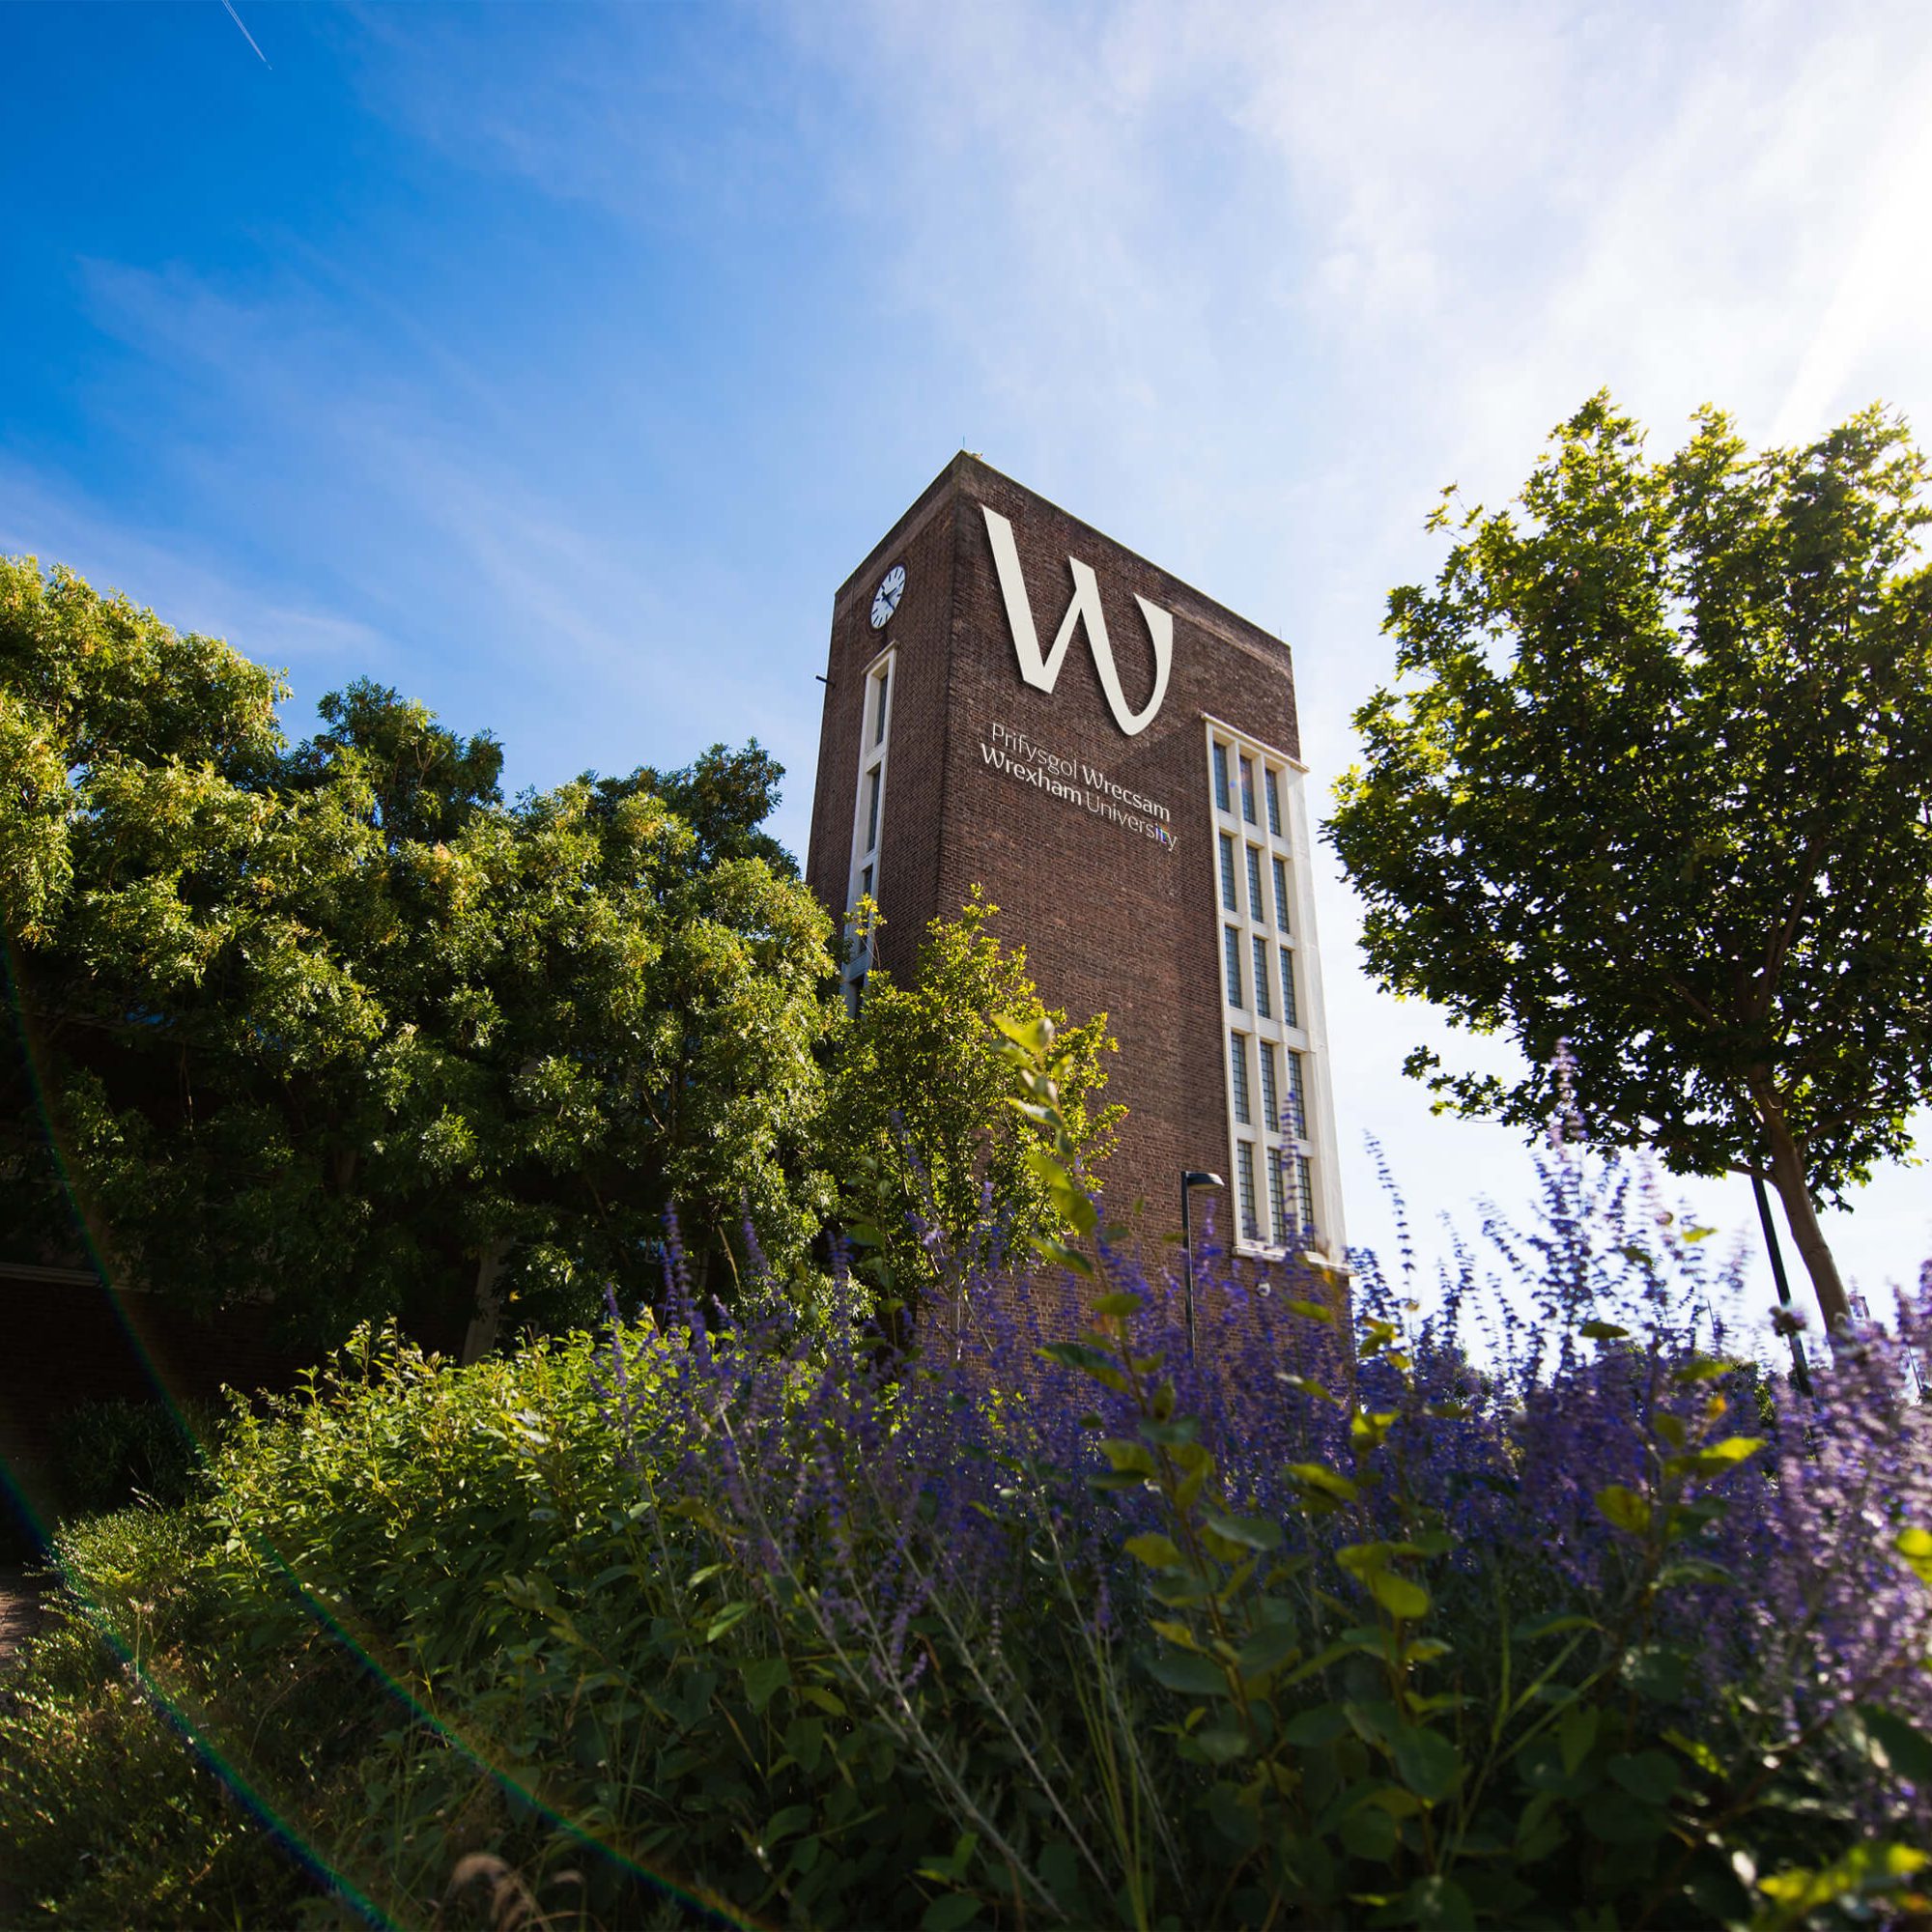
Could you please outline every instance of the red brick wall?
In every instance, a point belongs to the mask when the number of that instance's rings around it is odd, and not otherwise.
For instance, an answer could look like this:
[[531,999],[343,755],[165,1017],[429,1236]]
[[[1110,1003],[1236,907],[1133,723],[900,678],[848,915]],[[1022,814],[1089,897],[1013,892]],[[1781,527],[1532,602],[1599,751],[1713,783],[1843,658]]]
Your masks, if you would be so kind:
[[[1002,910],[997,928],[1009,944],[1023,944],[1043,998],[1077,1020],[1103,1009],[1120,1043],[1107,1094],[1129,1108],[1120,1149],[1105,1176],[1113,1214],[1145,1198],[1144,1232],[1155,1237],[1178,1226],[1178,1176],[1186,1166],[1220,1171],[1228,1164],[1218,904],[1204,714],[1298,756],[1289,647],[974,458],[961,454],[842,586],[835,604],[809,881],[829,907],[842,912],[858,764],[862,670],[881,644],[868,617],[876,582],[895,561],[907,563],[907,587],[888,633],[899,653],[877,895],[890,924],[880,956],[901,975],[929,918],[955,912],[976,881]],[[1135,593],[1174,614],[1170,685],[1159,716],[1131,739],[1116,725],[1097,679],[1085,628],[1073,639],[1051,696],[1021,682],[981,505],[1011,523],[1042,651],[1050,648],[1073,591],[1069,554],[1094,568],[1125,698],[1138,711],[1152,690],[1152,654]],[[1167,806],[1177,844],[1173,849],[997,771],[981,753],[995,722]],[[1229,1227],[1229,1205],[1216,1202],[1218,1225]]]

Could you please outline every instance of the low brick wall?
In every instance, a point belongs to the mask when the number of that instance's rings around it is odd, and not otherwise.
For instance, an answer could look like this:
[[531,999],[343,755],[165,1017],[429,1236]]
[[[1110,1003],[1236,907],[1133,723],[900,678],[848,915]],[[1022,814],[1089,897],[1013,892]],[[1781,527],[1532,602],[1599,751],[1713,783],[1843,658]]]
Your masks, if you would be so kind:
[[266,1307],[243,1308],[204,1322],[149,1293],[111,1294],[96,1281],[50,1269],[41,1280],[14,1273],[0,1277],[0,1459],[13,1485],[43,1520],[58,1506],[52,1448],[60,1416],[81,1402],[104,1399],[204,1401],[215,1399],[224,1383],[246,1392],[290,1388],[306,1359],[274,1345]]

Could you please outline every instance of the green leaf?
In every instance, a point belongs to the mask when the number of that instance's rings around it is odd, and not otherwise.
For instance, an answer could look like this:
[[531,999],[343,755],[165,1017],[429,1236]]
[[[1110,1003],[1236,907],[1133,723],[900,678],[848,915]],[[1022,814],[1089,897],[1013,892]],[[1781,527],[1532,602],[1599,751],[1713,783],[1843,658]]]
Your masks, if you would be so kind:
[[1602,1715],[1596,1706],[1575,1705],[1565,1713],[1557,1726],[1557,1739],[1565,1776],[1573,1776],[1587,1757],[1597,1738]]
[[1607,1844],[1635,1846],[1650,1843],[1662,1836],[1668,1826],[1667,1815],[1659,1807],[1639,1801],[1620,1789],[1602,1790],[1583,1802],[1579,1806],[1585,1827],[1593,1835]]
[[1157,1570],[1170,1570],[1179,1567],[1182,1561],[1181,1552],[1170,1538],[1158,1532],[1148,1532],[1127,1539],[1123,1547],[1127,1553],[1143,1564]]
[[1784,1909],[1791,1922],[1844,1899],[1879,1895],[1900,1889],[1932,1861],[1926,1853],[1917,1848],[1895,1844],[1860,1844],[1832,1865],[1817,1871],[1792,1870],[1759,1878],[1757,1888]]
[[1932,1787],[1932,1740],[1900,1715],[1878,1707],[1866,1705],[1859,1707],[1859,1715],[1897,1774],[1922,1789]]
[[1406,1913],[1402,1921],[1432,1932],[1475,1932],[1476,1922],[1474,1908],[1466,1892],[1451,1879],[1438,1875],[1430,1875],[1413,1881],[1406,1897]]
[[1893,1540],[1893,1548],[1922,1582],[1932,1586],[1932,1532],[1920,1526],[1913,1525],[1900,1530]]
[[1622,1339],[1628,1337],[1631,1332],[1627,1327],[1600,1320],[1590,1320],[1580,1323],[1579,1334],[1586,1339],[1601,1340]]
[[1232,1517],[1210,1509],[1202,1511],[1202,1520],[1217,1533],[1232,1542],[1253,1549],[1265,1551],[1277,1548],[1283,1540],[1280,1524],[1264,1519]]
[[1673,1703],[1682,1699],[1688,1677],[1688,1660],[1682,1652],[1664,1645],[1647,1645],[1633,1649],[1624,1659],[1623,1671],[1626,1680],[1639,1694],[1662,1703]]
[[1076,1369],[1117,1392],[1124,1393],[1128,1387],[1127,1379],[1107,1352],[1091,1345],[1077,1342],[1060,1342],[1044,1346],[1037,1352],[1065,1366]]
[[1339,1827],[1339,1834],[1344,1845],[1353,1856],[1377,1862],[1391,1861],[1400,1842],[1397,1821],[1384,1810],[1371,1804],[1364,1804],[1344,1816]]
[[1193,1741],[1211,1763],[1226,1764],[1248,1754],[1252,1747],[1250,1739],[1244,1731],[1229,1725],[1208,1726],[1192,1734]]
[[1179,1651],[1151,1657],[1147,1664],[1150,1674],[1165,1688],[1186,1696],[1225,1696],[1229,1688],[1225,1671],[1208,1658],[1195,1653]]
[[1145,1305],[1143,1297],[1139,1293],[1122,1292],[1104,1294],[1097,1297],[1090,1304],[1092,1313],[1102,1319],[1134,1317],[1139,1314]]
[[1092,1277],[1095,1273],[1094,1265],[1091,1259],[1056,1240],[1045,1236],[1036,1235],[1028,1236],[1031,1246],[1044,1259],[1072,1272]]
[[1716,1752],[1707,1745],[1691,1738],[1676,1728],[1666,1728],[1661,1733],[1663,1739],[1690,1759],[1701,1770],[1714,1776],[1720,1775],[1722,1765]]
[[1756,1454],[1765,1446],[1762,1438],[1734,1435],[1700,1449],[1694,1453],[1693,1469],[1695,1474],[1706,1475],[1721,1473]]
[[1640,1535],[1647,1531],[1652,1520],[1652,1509],[1648,1500],[1624,1485],[1612,1484],[1596,1491],[1595,1500],[1602,1515],[1616,1527],[1633,1534]]
[[1543,1637],[1576,1630],[1595,1629],[1599,1627],[1594,1619],[1577,1613],[1554,1613],[1520,1621],[1512,1630],[1512,1639],[1521,1642],[1535,1641]]
[[746,1661],[739,1667],[746,1686],[748,1702],[754,1713],[762,1713],[778,1690],[790,1682],[789,1662],[781,1656]]
[[1439,1733],[1425,1727],[1405,1727],[1394,1735],[1390,1747],[1397,1772],[1407,1788],[1426,1802],[1438,1803],[1450,1797],[1462,1779],[1462,1756],[1454,1745]]
[[1405,1620],[1414,1620],[1427,1614],[1432,1601],[1426,1589],[1392,1571],[1378,1570],[1369,1574],[1364,1580],[1378,1604],[1393,1616]]
[[814,1807],[807,1804],[795,1804],[781,1809],[767,1823],[762,1834],[763,1843],[769,1847],[775,1847],[802,1831],[812,1822],[816,1814]]
[[1016,1015],[995,1014],[992,1021],[1000,1032],[1033,1057],[1043,1060],[1054,1044],[1056,1030],[1052,1021],[1043,1014],[1028,1018]]
[[1608,1758],[1605,1767],[1610,1778],[1632,1796],[1647,1804],[1661,1806],[1667,1805],[1679,1787],[1681,1776],[1678,1764],[1666,1753],[1653,1748],[1633,1753],[1619,1753]]
[[1306,1492],[1315,1492],[1347,1503],[1356,1501],[1359,1492],[1355,1483],[1321,1463],[1290,1463],[1285,1466],[1283,1474],[1292,1485]]
[[1299,1658],[1300,1652],[1293,1624],[1284,1624],[1256,1632],[1239,1647],[1236,1665],[1244,1680],[1257,1679]]
[[974,1894],[953,1891],[940,1894],[928,1904],[921,1919],[922,1932],[958,1932],[980,1917],[980,1901]]
[[748,1601],[738,1601],[727,1605],[706,1628],[704,1638],[706,1644],[714,1643],[753,1611],[754,1605]]
[[1284,1724],[1282,1734],[1284,1741],[1299,1748],[1317,1748],[1327,1746],[1350,1730],[1350,1722],[1347,1710],[1339,1702],[1313,1707],[1296,1714]]
[[1677,1384],[1688,1385],[1719,1378],[1737,1372],[1741,1365],[1737,1360],[1722,1358],[1696,1358],[1673,1371],[1671,1380]]

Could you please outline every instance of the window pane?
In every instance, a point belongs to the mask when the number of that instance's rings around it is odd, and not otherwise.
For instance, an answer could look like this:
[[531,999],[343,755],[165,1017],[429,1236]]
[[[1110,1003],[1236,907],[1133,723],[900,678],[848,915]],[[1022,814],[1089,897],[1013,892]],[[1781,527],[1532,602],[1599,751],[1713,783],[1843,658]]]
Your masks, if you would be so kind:
[[1224,812],[1232,811],[1227,747],[1216,740],[1212,748],[1215,802],[1217,809]]
[[876,690],[876,711],[874,740],[875,744],[883,740],[887,722],[890,671],[888,668],[878,673],[875,680]]
[[1306,1119],[1303,1077],[1302,1054],[1291,1050],[1286,1053],[1288,1095],[1285,1130],[1297,1140],[1306,1139]]
[[1226,834],[1221,834],[1220,841],[1222,898],[1225,909],[1231,912],[1237,912],[1236,883],[1234,839]]
[[1272,1240],[1277,1245],[1287,1245],[1289,1239],[1281,1168],[1278,1160],[1268,1160],[1268,1188]]
[[1245,1037],[1238,1033],[1230,1033],[1230,1062],[1233,1104],[1236,1121],[1243,1124],[1251,1124],[1250,1097]]
[[1299,1027],[1292,950],[1287,947],[1279,948],[1283,1005],[1283,1021],[1291,1027]]
[[868,852],[875,848],[877,841],[881,786],[881,769],[874,765],[868,776],[867,831],[866,848]]
[[1307,1156],[1296,1155],[1294,1159],[1294,1166],[1299,1225],[1306,1230],[1313,1230],[1315,1223],[1311,1164]]
[[1259,1239],[1259,1226],[1257,1216],[1253,1143],[1242,1141],[1236,1144],[1238,1197],[1241,1232],[1245,1238]]
[[1265,914],[1263,894],[1259,848],[1250,845],[1246,849],[1246,861],[1250,914],[1257,922],[1264,920]]
[[861,897],[868,896],[872,894],[873,867],[868,865],[862,870],[861,889]]
[[1228,927],[1224,929],[1224,950],[1228,1002],[1235,1007],[1242,1007],[1241,971],[1238,934],[1235,928]]
[[1244,755],[1238,759],[1239,765],[1242,817],[1249,823],[1257,823],[1257,817],[1253,767],[1252,761]]
[[1277,1093],[1275,1048],[1271,1042],[1262,1040],[1259,1044],[1261,1067],[1261,1079],[1263,1124],[1269,1132],[1277,1132],[1281,1130],[1277,1108]]
[[1282,832],[1277,775],[1272,767],[1264,767],[1264,783],[1268,825],[1271,835],[1278,838],[1282,836]]
[[1271,1015],[1270,997],[1266,959],[1266,942],[1257,935],[1252,940],[1256,993],[1256,1012],[1264,1019]]
[[1290,912],[1286,865],[1285,861],[1279,855],[1272,860],[1276,922],[1277,927],[1285,933],[1291,930]]

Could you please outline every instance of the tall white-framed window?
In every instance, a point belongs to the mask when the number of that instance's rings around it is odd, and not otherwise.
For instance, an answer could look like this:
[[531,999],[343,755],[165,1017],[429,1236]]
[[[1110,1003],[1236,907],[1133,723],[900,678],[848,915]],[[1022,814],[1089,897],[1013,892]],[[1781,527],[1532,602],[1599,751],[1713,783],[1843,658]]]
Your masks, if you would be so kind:
[[1235,1181],[1236,1246],[1260,1253],[1298,1251],[1313,1244],[1338,1264],[1345,1253],[1318,960],[1302,765],[1285,753],[1210,718],[1206,721],[1206,788],[1216,879],[1228,1045],[1225,1064],[1230,1169]]
[[855,791],[853,830],[848,878],[846,937],[852,952],[846,968],[845,988],[848,1003],[856,1009],[871,963],[870,938],[861,939],[849,916],[862,898],[878,896],[886,798],[896,650],[889,647],[866,668],[860,723],[860,756]]

